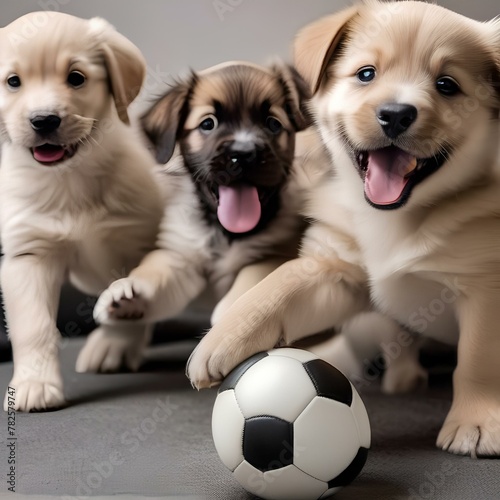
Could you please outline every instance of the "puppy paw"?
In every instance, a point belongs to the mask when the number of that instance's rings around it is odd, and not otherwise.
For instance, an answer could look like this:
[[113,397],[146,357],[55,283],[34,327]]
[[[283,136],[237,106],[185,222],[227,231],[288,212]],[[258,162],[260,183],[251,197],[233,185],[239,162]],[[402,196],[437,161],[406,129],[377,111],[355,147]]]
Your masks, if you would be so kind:
[[220,353],[213,352],[209,352],[209,347],[201,341],[192,353],[187,363],[186,374],[190,380],[193,387],[199,390],[216,386],[220,384],[224,378],[233,368],[232,363],[228,364],[224,362],[224,355],[221,359]]
[[467,405],[453,405],[437,438],[437,447],[454,454],[470,456],[474,458],[482,456],[500,456],[500,404],[479,403],[473,400]]
[[[266,334],[265,329],[255,333],[252,328],[247,331],[243,327],[239,334],[228,334],[223,325],[219,324],[212,329],[200,342],[191,355],[187,363],[186,374],[194,388],[200,389],[213,387],[219,385],[226,376],[239,364],[254,354],[274,348],[278,342],[278,338],[270,333]],[[245,342],[245,338],[250,339]]]
[[133,278],[128,277],[120,279],[112,283],[100,296],[95,306],[93,314],[96,321],[101,324],[112,324],[118,320],[141,320],[145,319],[148,302],[146,298],[146,288],[145,284]]
[[93,373],[101,372],[106,373],[116,372],[123,368],[133,371],[137,371],[141,363],[143,356],[143,352],[147,344],[147,340],[143,331],[139,330],[127,331],[124,327],[123,331],[110,331],[104,326],[93,331],[89,336],[84,346],[78,356],[75,369],[80,373],[84,373],[88,372]]
[[382,391],[387,394],[403,394],[426,389],[428,385],[428,373],[422,366],[417,363],[395,363],[389,364],[383,376],[382,383]]
[[34,411],[40,411],[62,407],[66,404],[65,401],[62,388],[62,381],[45,382],[38,380],[29,380],[16,381],[14,380],[10,383],[4,399],[4,411],[11,409],[27,412]]

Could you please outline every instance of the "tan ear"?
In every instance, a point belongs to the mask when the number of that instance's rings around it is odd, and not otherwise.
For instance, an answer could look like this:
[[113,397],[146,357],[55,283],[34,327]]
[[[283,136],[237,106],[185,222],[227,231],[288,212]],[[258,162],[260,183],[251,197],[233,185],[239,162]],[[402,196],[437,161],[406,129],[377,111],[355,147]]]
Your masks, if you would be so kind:
[[494,57],[495,67],[492,78],[493,87],[496,92],[499,99],[500,99],[500,17],[496,17],[487,23],[487,26],[490,28],[493,35],[493,41]]
[[197,81],[197,76],[193,73],[190,79],[177,83],[146,112],[141,118],[141,125],[146,135],[154,147],[155,151],[155,156],[158,163],[165,164],[171,157],[174,151],[179,131],[189,111],[188,106],[189,97]]
[[311,97],[309,87],[296,70],[292,66],[285,64],[277,64],[271,69],[276,73],[284,88],[286,99],[286,108],[289,118],[297,132],[303,130],[312,124],[312,118],[307,108],[307,100]]
[[308,84],[313,94],[317,93],[329,62],[334,51],[342,37],[347,23],[357,14],[359,7],[353,6],[337,13],[320,19],[308,25],[300,31],[296,37],[293,49],[295,65],[298,71]]
[[127,108],[139,93],[146,73],[146,65],[145,60],[140,50],[129,40],[118,32],[107,22],[100,18],[94,18],[89,21],[91,24],[91,29],[97,31],[100,41],[100,48],[102,51],[109,78],[111,90],[113,95],[117,111],[120,118],[124,123],[129,123]]

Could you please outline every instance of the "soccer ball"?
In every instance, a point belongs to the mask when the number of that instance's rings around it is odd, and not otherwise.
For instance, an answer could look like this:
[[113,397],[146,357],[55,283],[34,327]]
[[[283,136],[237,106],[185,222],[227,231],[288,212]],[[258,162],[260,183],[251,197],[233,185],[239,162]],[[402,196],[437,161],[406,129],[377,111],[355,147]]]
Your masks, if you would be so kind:
[[308,500],[325,498],[335,493],[354,479],[364,466],[370,444],[370,425],[364,404],[349,380],[336,368],[307,351],[291,348],[280,348],[254,355],[234,369],[223,382],[219,389],[212,416],[212,430],[215,447],[222,461],[232,472],[237,481],[248,491],[266,500]]

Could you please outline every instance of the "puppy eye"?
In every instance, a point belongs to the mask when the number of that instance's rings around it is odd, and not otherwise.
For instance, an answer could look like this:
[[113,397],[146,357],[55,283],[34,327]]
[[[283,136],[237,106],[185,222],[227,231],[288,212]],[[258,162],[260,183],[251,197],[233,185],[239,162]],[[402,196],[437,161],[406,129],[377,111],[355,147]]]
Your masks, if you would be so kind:
[[85,83],[86,79],[85,75],[80,72],[75,70],[76,71],[71,71],[68,75],[67,79],[67,83],[71,86],[75,88],[77,88],[81,87]]
[[456,80],[451,77],[447,76],[443,76],[436,81],[436,87],[439,93],[444,96],[453,96],[460,92],[460,86]]
[[283,126],[279,120],[272,116],[269,116],[266,121],[266,126],[270,131],[272,133],[276,135],[280,133],[283,129]]
[[357,71],[356,75],[359,81],[363,83],[367,83],[371,81],[375,78],[376,74],[376,71],[374,67],[370,66],[366,66],[361,68]]
[[6,81],[9,88],[12,89],[16,89],[20,87],[21,85],[21,80],[19,76],[14,74],[8,77]]
[[218,124],[217,118],[213,115],[209,115],[203,119],[199,125],[199,128],[201,132],[207,134],[211,132],[217,128]]

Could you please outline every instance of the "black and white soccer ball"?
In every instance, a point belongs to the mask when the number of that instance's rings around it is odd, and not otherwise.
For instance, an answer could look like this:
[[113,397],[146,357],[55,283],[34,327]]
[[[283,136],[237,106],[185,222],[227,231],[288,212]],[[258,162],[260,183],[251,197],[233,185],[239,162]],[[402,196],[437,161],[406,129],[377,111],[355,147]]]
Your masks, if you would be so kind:
[[364,466],[370,444],[370,425],[365,407],[358,393],[346,377],[336,368],[307,351],[291,348],[280,348],[254,355],[234,369],[220,386],[212,414],[212,430],[215,446],[222,461],[232,472],[237,481],[248,491],[267,500],[307,500],[326,498],[351,482]]

